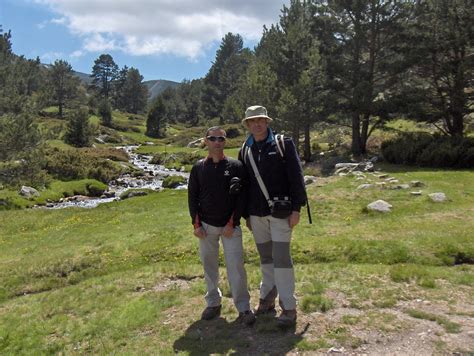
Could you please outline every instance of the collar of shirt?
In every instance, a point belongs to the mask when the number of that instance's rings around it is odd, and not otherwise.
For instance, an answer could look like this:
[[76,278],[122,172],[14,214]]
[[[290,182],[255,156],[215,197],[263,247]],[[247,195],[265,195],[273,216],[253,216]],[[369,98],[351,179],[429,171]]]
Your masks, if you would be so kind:
[[[205,162],[213,162],[213,158],[209,155],[205,158]],[[221,154],[223,155],[219,158],[219,162],[223,160],[227,160],[227,156],[226,158],[225,154]]]
[[[266,143],[274,141],[274,135],[273,131],[269,128],[268,129],[268,133],[266,141],[265,141]],[[250,134],[247,139],[245,145],[249,147],[251,147],[255,141],[254,136],[251,134]]]

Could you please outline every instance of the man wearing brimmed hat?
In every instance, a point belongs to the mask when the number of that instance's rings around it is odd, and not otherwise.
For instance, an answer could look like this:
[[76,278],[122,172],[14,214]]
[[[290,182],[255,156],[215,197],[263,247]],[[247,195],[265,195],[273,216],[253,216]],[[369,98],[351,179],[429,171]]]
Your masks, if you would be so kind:
[[256,315],[275,312],[275,300],[278,294],[282,312],[277,320],[279,326],[287,327],[296,324],[295,276],[290,251],[290,245],[292,230],[299,222],[300,210],[306,203],[306,195],[301,164],[294,143],[292,139],[274,134],[268,125],[274,120],[268,116],[266,108],[262,106],[256,105],[247,108],[242,124],[249,130],[250,134],[239,152],[239,158],[244,164],[249,178],[247,210],[245,214],[247,225],[253,234],[260,257],[262,277],[260,288],[260,301],[255,311]]

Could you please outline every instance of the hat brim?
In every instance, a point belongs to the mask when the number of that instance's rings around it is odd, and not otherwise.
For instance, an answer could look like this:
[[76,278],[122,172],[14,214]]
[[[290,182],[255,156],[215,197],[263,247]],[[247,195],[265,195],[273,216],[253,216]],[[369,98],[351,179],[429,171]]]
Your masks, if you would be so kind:
[[267,122],[270,122],[274,120],[270,117],[265,115],[255,115],[257,116],[252,116],[242,119],[242,125],[247,126],[247,125],[246,121],[249,120],[259,118],[263,118],[267,119]]

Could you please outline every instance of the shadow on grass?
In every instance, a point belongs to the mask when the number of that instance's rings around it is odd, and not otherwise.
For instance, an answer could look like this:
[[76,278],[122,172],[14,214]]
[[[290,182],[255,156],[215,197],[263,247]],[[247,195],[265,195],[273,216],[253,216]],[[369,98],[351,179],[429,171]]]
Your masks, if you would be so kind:
[[308,324],[302,332],[297,334],[294,327],[286,330],[280,330],[276,324],[276,320],[272,317],[260,317],[253,326],[245,326],[236,321],[228,321],[222,317],[211,321],[204,321],[200,320],[193,323],[189,327],[181,337],[174,342],[173,347],[176,353],[183,352],[189,355],[200,355],[221,354],[244,355],[275,354],[285,354],[294,349],[296,345],[303,337],[304,332],[308,329]]

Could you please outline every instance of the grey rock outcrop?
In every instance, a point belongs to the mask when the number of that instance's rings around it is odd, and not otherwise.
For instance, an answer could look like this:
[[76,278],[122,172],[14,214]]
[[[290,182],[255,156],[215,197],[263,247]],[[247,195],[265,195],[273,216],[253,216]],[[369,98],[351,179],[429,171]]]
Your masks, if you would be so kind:
[[39,196],[41,194],[34,188],[26,186],[22,186],[19,192],[20,195],[23,196],[28,199]]
[[383,200],[377,200],[367,205],[367,209],[374,211],[383,212],[390,212],[392,207],[392,205]]
[[445,194],[441,192],[435,192],[437,193],[432,193],[428,195],[430,199],[434,202],[443,202],[447,200],[447,198]]

